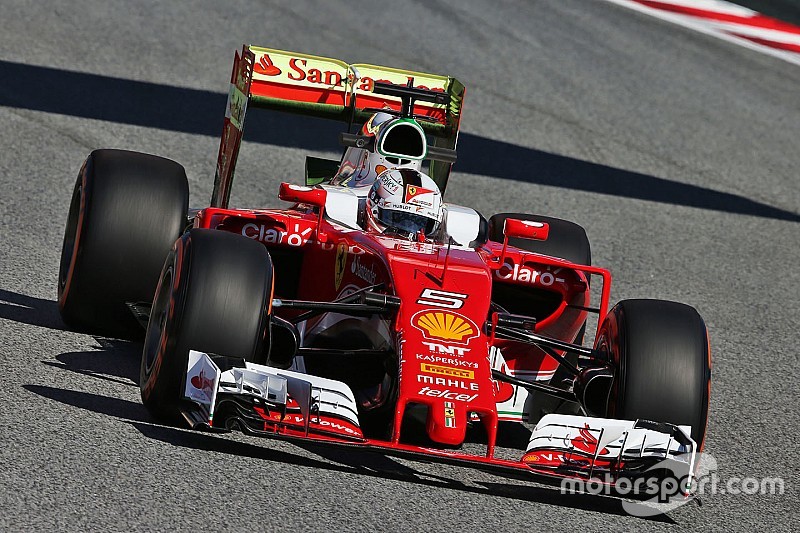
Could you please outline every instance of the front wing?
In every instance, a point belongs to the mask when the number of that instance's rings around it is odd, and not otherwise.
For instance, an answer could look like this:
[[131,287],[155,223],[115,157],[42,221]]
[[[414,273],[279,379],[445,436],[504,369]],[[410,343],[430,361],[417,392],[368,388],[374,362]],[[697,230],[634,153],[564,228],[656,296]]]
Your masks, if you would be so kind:
[[187,401],[184,416],[193,428],[217,430],[239,429],[246,433],[274,438],[307,440],[339,445],[348,445],[393,455],[434,457],[443,462],[466,464],[485,470],[523,471],[538,481],[552,484],[571,479],[614,486],[622,479],[630,480],[642,476],[668,475],[680,481],[680,489],[687,494],[691,493],[697,446],[690,436],[690,427],[641,420],[632,421],[569,415],[548,414],[541,418],[533,430],[525,453],[516,461],[455,451],[366,438],[362,433],[354,395],[346,384],[321,377],[249,363],[244,367],[222,371],[208,354],[191,350],[185,383],[184,397]]

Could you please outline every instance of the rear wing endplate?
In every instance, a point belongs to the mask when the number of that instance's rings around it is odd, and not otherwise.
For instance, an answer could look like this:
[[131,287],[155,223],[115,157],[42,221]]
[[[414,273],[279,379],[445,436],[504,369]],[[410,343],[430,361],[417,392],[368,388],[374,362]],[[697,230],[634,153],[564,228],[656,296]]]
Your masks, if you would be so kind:
[[[375,110],[387,107],[400,111],[402,104],[401,97],[373,92],[376,81],[405,87],[412,78],[413,86],[446,94],[445,103],[417,102],[414,107],[415,116],[424,130],[434,138],[433,147],[455,150],[457,142],[465,88],[458,80],[452,77],[365,64],[348,64],[340,60],[304,54],[245,45],[240,53],[236,53],[218,158],[211,207],[227,208],[239,149],[241,144],[245,115],[248,106],[359,124],[366,121]],[[444,193],[453,162],[431,161],[429,172]]]

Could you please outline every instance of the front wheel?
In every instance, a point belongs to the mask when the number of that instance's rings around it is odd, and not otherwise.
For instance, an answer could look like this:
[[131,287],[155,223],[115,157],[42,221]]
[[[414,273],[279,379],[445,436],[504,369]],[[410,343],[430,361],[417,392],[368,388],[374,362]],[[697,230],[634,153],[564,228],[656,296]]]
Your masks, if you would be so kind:
[[616,418],[632,420],[641,419],[691,426],[691,435],[701,450],[705,439],[708,415],[711,371],[710,350],[706,326],[698,312],[690,306],[674,302],[646,300],[622,300],[610,311],[603,323],[594,348],[607,352],[617,368],[609,398],[608,413]]
[[157,418],[172,422],[179,420],[189,349],[231,357],[262,364],[267,360],[270,338],[270,318],[273,289],[273,266],[268,252],[261,244],[241,236],[217,230],[192,229],[175,242],[161,273],[146,333],[140,371],[140,388],[144,405]]

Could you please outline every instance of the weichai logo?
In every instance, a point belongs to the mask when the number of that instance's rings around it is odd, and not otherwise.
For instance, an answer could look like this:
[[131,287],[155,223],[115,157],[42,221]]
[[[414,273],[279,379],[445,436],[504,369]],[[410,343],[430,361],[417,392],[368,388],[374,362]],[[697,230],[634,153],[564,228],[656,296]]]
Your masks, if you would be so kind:
[[466,344],[473,338],[478,337],[478,329],[474,322],[468,318],[458,314],[446,311],[438,311],[428,310],[416,313],[412,318],[411,324],[421,331],[426,339],[431,340],[438,340],[462,344]]

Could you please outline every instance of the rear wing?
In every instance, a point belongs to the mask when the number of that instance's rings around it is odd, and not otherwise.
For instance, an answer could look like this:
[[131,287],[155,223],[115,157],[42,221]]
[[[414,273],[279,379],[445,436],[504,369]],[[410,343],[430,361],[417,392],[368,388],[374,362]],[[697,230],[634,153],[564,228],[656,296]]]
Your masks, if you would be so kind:
[[[413,86],[447,94],[446,103],[419,102],[414,105],[415,116],[425,132],[434,137],[433,146],[452,150],[456,148],[465,88],[459,81],[451,77],[365,64],[348,64],[339,60],[298,53],[245,45],[240,53],[236,52],[218,157],[211,206],[224,208],[228,206],[230,191],[243,132],[246,109],[250,106],[358,124],[365,122],[376,110],[387,107],[400,111],[402,104],[401,97],[373,93],[376,81],[405,87],[413,79]],[[444,194],[453,162],[431,160],[429,172]]]

